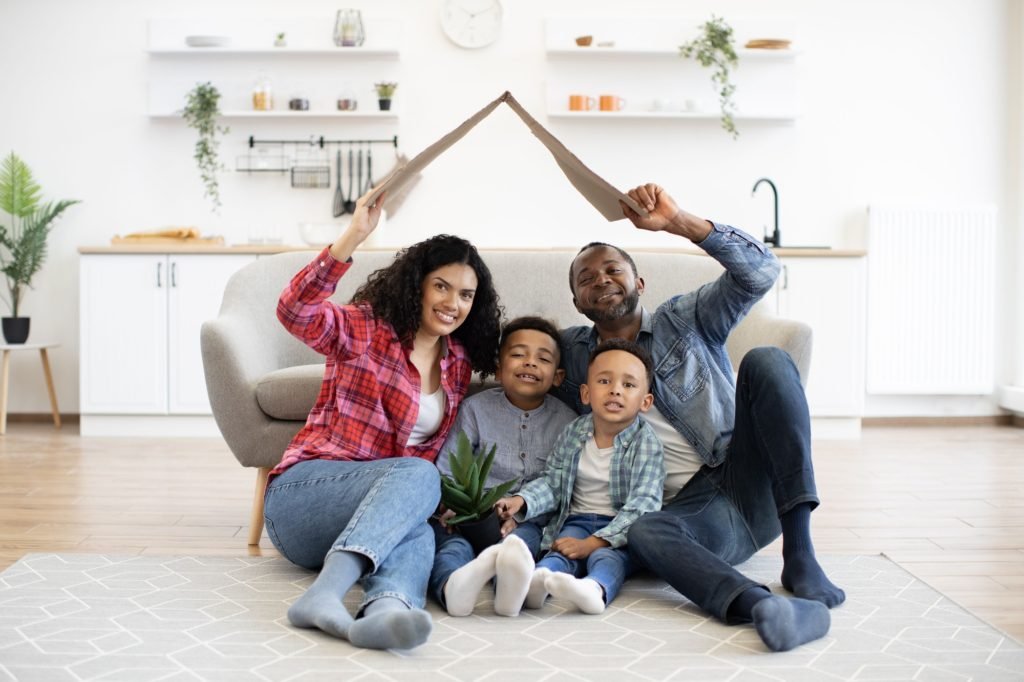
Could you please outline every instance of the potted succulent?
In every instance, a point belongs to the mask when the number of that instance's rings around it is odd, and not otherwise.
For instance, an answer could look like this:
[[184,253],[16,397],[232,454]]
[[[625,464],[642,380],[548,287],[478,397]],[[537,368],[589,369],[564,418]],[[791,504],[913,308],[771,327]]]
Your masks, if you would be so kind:
[[219,107],[220,92],[210,82],[197,84],[186,96],[186,105],[183,111],[183,116],[188,126],[198,130],[198,138],[194,150],[194,155],[205,189],[204,195],[212,200],[214,213],[218,211],[221,204],[217,175],[217,171],[222,169],[218,156],[219,141],[216,135],[229,133],[229,128],[217,125],[217,118],[220,114]]
[[446,508],[454,512],[454,516],[447,521],[447,525],[455,527],[470,543],[477,553],[501,540],[500,521],[493,509],[494,504],[516,484],[517,478],[489,488],[484,487],[496,453],[496,445],[492,445],[486,452],[475,452],[469,439],[463,431],[458,434],[456,451],[448,453],[451,476],[445,475],[441,476],[441,501]]
[[392,98],[398,84],[394,82],[377,82],[374,85],[378,98],[379,108],[382,111],[390,110]]
[[31,169],[12,151],[0,167],[0,208],[10,216],[10,226],[0,224],[0,270],[4,274],[8,295],[5,299],[13,315],[2,319],[3,336],[8,343],[24,343],[28,338],[30,318],[20,316],[20,304],[26,289],[30,287],[32,278],[41,267],[46,257],[47,238],[55,220],[68,207],[79,202],[75,199],[41,203],[41,188],[34,180]]
[[703,67],[714,67],[711,77],[712,82],[719,94],[722,127],[735,139],[739,134],[734,122],[735,104],[732,98],[735,92],[735,86],[730,80],[730,71],[739,65],[734,45],[733,30],[723,19],[713,16],[700,27],[702,32],[700,36],[680,46],[680,53],[683,57],[696,59]]

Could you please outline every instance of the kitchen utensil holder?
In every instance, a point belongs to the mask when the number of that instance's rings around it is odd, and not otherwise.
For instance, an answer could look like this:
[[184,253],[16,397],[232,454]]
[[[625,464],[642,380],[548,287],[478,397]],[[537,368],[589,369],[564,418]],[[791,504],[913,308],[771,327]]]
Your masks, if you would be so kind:
[[309,188],[320,189],[330,187],[330,166],[300,166],[296,165],[291,168],[291,186],[294,188]]

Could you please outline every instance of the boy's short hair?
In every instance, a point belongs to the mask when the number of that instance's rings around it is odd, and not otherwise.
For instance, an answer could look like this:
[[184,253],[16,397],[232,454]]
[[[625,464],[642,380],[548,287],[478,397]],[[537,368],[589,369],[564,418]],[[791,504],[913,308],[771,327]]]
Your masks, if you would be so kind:
[[653,368],[653,360],[650,354],[645,348],[634,342],[619,338],[614,338],[600,342],[594,350],[590,354],[588,362],[588,368],[600,354],[614,350],[619,350],[627,352],[635,356],[643,363],[645,370],[649,390],[652,384]]
[[503,351],[512,333],[523,330],[533,330],[549,335],[554,341],[559,360],[561,358],[562,350],[561,335],[556,325],[548,319],[537,316],[520,316],[509,321],[502,328],[499,352]]

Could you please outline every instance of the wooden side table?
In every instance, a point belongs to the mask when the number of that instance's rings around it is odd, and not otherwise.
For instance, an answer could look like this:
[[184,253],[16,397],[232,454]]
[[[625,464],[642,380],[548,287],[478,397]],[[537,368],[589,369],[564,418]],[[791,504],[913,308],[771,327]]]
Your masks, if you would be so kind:
[[54,386],[48,358],[47,349],[60,346],[56,343],[27,343],[25,344],[0,344],[0,350],[3,354],[2,359],[2,374],[0,374],[0,435],[4,435],[6,431],[7,419],[7,404],[9,381],[9,372],[10,356],[13,351],[39,350],[50,401],[55,427],[59,429],[61,425],[60,418]]

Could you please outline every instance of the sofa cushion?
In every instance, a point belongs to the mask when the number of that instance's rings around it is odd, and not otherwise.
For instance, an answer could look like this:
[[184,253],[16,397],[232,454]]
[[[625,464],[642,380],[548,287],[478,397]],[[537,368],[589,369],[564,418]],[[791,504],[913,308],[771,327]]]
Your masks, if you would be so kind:
[[258,380],[256,386],[256,397],[261,410],[268,416],[275,419],[305,421],[317,398],[322,383],[325,364],[310,364],[285,368],[268,373]]

